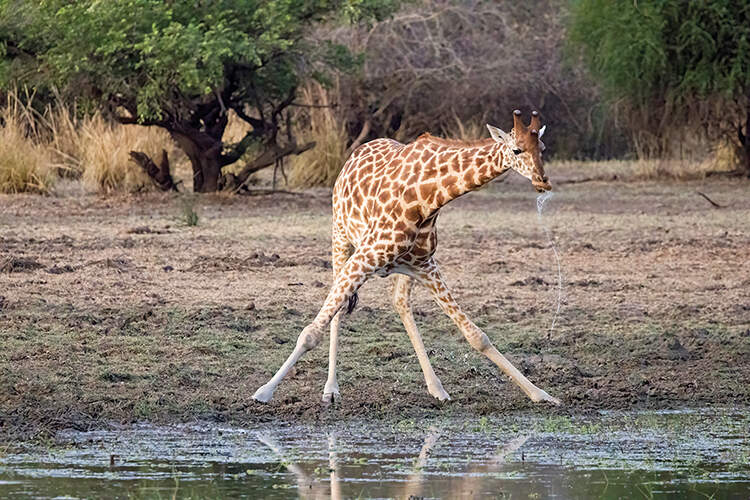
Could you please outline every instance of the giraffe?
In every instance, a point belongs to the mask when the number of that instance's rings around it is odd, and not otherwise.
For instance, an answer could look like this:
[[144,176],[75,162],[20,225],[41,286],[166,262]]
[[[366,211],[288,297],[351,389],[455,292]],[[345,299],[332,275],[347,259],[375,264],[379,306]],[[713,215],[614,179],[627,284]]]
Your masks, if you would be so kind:
[[393,275],[393,304],[403,323],[416,353],[429,393],[441,401],[450,399],[431,365],[411,311],[410,294],[415,282],[427,288],[443,311],[450,317],[472,347],[491,360],[535,402],[546,401],[557,405],[561,402],[534,385],[492,345],[487,335],[469,319],[456,302],[445,283],[434,255],[437,245],[436,220],[441,208],[452,200],[480,187],[511,168],[529,179],[536,190],[542,192],[552,190],[544,171],[542,156],[545,147],[541,139],[547,126],[541,127],[539,112],[533,111],[529,127],[523,123],[520,109],[513,112],[514,125],[510,134],[487,124],[491,138],[470,142],[440,139],[424,133],[415,141],[405,145],[391,139],[377,139],[362,145],[351,154],[338,177],[333,190],[332,251],[333,285],[315,319],[302,330],[293,351],[272,378],[255,392],[253,399],[267,403],[281,381],[303,354],[319,343],[326,327],[330,325],[330,339],[328,377],[323,392],[323,401],[329,403],[340,398],[336,374],[339,321],[346,303],[350,313],[356,303],[357,291],[364,282],[374,275],[382,277]]

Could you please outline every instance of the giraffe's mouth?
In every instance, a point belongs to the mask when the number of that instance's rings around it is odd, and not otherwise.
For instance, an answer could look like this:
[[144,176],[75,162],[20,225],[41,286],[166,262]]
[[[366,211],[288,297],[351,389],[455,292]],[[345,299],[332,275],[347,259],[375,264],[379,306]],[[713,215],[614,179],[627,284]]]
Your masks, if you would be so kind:
[[551,184],[546,176],[541,180],[543,181],[539,182],[534,182],[532,183],[537,192],[541,192],[540,193],[553,190]]

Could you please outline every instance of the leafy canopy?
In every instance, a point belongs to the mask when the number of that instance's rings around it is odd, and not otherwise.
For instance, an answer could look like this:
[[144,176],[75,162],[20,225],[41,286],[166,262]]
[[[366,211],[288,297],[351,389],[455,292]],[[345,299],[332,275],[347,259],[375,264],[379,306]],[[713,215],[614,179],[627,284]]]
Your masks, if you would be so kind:
[[211,99],[229,86],[233,87],[226,97],[236,104],[262,105],[289,95],[301,77],[331,65],[351,65],[356,61],[348,52],[332,44],[313,46],[305,42],[306,31],[317,22],[353,21],[384,16],[395,7],[396,0],[55,0],[0,0],[0,85],[18,81],[57,86],[76,96],[91,98],[127,108],[144,123],[187,118],[201,101]]
[[644,1],[576,0],[573,4],[569,37],[571,44],[579,50],[588,66],[610,95],[615,98],[623,96],[644,104],[655,98],[662,98],[680,104],[691,98],[721,97],[730,98],[746,95],[750,89],[750,3],[745,0]]
[[627,124],[633,144],[640,155],[682,154],[685,134],[692,137],[727,140],[736,146],[739,156],[744,156],[750,173],[750,4],[747,0],[643,1],[574,0],[571,11],[569,35],[570,46],[578,52],[595,78],[600,82],[606,95]]

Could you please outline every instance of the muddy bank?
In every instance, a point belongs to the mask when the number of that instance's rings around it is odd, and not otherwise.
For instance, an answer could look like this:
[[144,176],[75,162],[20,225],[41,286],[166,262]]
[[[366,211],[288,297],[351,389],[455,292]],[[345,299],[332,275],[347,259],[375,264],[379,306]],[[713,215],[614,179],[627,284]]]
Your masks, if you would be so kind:
[[[524,185],[500,184],[457,201],[440,215],[438,258],[460,304],[492,340],[533,382],[564,401],[563,408],[535,407],[493,365],[476,355],[423,291],[415,292],[415,311],[432,363],[453,401],[441,405],[428,394],[412,347],[389,301],[390,281],[376,278],[362,288],[358,309],[343,321],[339,367],[342,403],[326,410],[320,404],[327,363],[327,346],[322,345],[302,360],[268,406],[257,404],[249,398],[289,354],[299,331],[316,313],[330,285],[329,229],[330,207],[325,192],[245,198],[205,197],[198,201],[199,226],[180,223],[180,199],[155,195],[107,200],[88,198],[1,197],[0,205],[0,433],[16,435],[70,427],[84,429],[106,422],[214,420],[242,424],[280,417],[315,421],[348,417],[415,417],[458,414],[487,415],[528,409],[553,414],[608,408],[665,408],[750,402],[750,307],[750,284],[747,186],[724,180],[697,184],[652,185],[597,183],[562,185],[541,221],[551,229],[562,262],[563,302],[554,330],[549,331],[557,301],[557,273],[553,253],[537,219],[534,194]],[[716,210],[694,194],[699,189],[728,207]]]

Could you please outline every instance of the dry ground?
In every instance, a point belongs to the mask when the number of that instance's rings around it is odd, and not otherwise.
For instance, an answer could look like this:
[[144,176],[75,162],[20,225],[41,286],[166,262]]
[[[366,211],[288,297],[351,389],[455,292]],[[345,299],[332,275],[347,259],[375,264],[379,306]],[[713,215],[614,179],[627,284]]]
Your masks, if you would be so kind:
[[[288,355],[301,328],[314,316],[330,284],[329,244],[330,200],[326,191],[309,191],[299,195],[203,196],[195,202],[200,224],[192,228],[181,223],[183,198],[158,194],[124,198],[0,196],[0,432],[13,434],[71,426],[86,428],[106,421],[218,419],[240,423],[279,416],[312,419],[342,416],[401,417],[454,413],[485,414],[533,407],[519,390],[468,345],[422,290],[416,292],[415,310],[433,365],[454,401],[438,404],[427,392],[411,344],[389,302],[390,280],[374,278],[361,289],[358,309],[343,321],[340,358],[341,405],[326,410],[320,403],[326,368],[327,345],[320,346],[301,361],[268,406],[253,402],[251,396]],[[750,183],[730,179],[683,183],[570,182],[586,173],[558,172],[556,192],[542,220],[553,233],[562,262],[563,304],[555,328],[550,331],[557,297],[555,258],[536,215],[535,195],[527,183],[514,177],[452,203],[439,217],[439,259],[460,303],[496,344],[533,381],[564,401],[564,410],[745,404],[750,402],[750,237]],[[725,208],[714,208],[695,191],[702,191]]]

